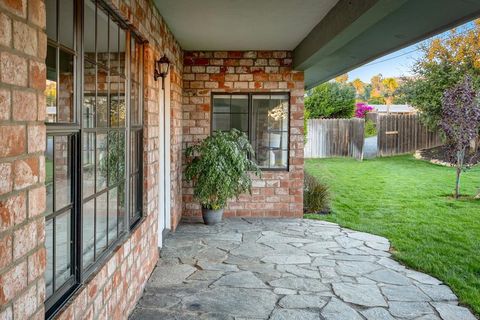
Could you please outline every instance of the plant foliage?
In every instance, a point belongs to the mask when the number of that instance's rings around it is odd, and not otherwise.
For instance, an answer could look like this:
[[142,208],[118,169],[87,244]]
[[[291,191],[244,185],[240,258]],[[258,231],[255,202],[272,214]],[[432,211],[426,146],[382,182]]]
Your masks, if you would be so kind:
[[366,119],[365,121],[365,125],[364,132],[365,138],[367,138],[375,136],[378,134],[377,131],[375,123],[371,120],[370,119]]
[[462,82],[452,88],[445,91],[442,101],[442,111],[440,123],[441,128],[445,134],[446,142],[446,147],[448,154],[449,162],[456,164],[456,178],[455,197],[459,198],[460,178],[461,173],[466,167],[465,160],[465,154],[469,146],[471,141],[477,137],[480,126],[480,107],[477,93],[473,87],[472,79],[467,75]]
[[451,32],[449,36],[444,38],[436,38],[429,42],[420,46],[422,56],[413,67],[412,71],[415,76],[406,82],[401,90],[405,97],[406,101],[421,111],[421,118],[426,125],[433,129],[437,128],[442,117],[442,98],[445,91],[450,88],[461,82],[465,75],[469,75],[472,79],[475,88],[480,88],[480,19],[473,21],[473,28],[467,31],[460,32],[454,28]]
[[305,172],[304,179],[304,212],[309,213],[326,213],[330,211],[330,194],[328,186],[320,182],[313,176]]
[[326,82],[314,88],[307,93],[307,97],[305,99],[305,107],[307,114],[310,119],[327,118],[350,118],[353,116],[355,107],[355,88],[352,86],[336,82]]
[[228,200],[248,191],[251,193],[251,188],[252,182],[250,172],[258,176],[260,175],[260,171],[256,163],[249,158],[250,154],[253,159],[254,151],[245,134],[233,128],[231,131],[227,132],[218,131],[205,139],[198,144],[187,148],[185,152],[187,163],[185,173],[186,181],[193,182],[194,192],[194,196],[204,208],[217,210],[225,207]]

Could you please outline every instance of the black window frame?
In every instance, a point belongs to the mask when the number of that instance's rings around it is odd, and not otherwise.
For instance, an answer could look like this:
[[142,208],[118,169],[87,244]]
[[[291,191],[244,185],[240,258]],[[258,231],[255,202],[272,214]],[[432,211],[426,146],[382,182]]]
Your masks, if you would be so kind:
[[252,101],[254,96],[273,95],[286,95],[288,100],[287,127],[287,139],[288,137],[287,146],[287,161],[285,167],[261,167],[260,170],[263,171],[275,171],[290,172],[290,138],[291,134],[290,132],[291,124],[290,126],[291,110],[291,96],[289,91],[278,91],[270,92],[266,91],[256,92],[224,92],[217,91],[211,92],[210,103],[211,107],[210,118],[210,133],[212,134],[216,131],[213,127],[213,118],[214,114],[229,114],[226,112],[215,112],[214,99],[218,96],[223,96],[227,95],[234,96],[248,96],[248,131],[247,135],[250,142],[254,141],[253,132],[253,105]]
[[[59,55],[60,49],[73,55],[73,87],[72,118],[70,122],[46,122],[46,136],[68,136],[71,143],[71,149],[69,154],[71,173],[71,207],[62,208],[62,210],[45,213],[45,225],[55,217],[64,214],[68,209],[72,211],[70,218],[71,230],[71,278],[56,290],[53,284],[54,292],[45,299],[45,319],[52,319],[70,299],[77,290],[83,286],[102,268],[118,247],[124,243],[136,227],[144,218],[143,185],[143,110],[144,64],[143,59],[145,50],[144,45],[145,41],[140,37],[102,0],[73,0],[74,11],[73,32],[73,49],[59,43],[59,4],[64,0],[54,0],[56,4],[56,31],[55,40],[48,38],[46,43],[51,47],[55,47],[56,53],[57,88],[59,84]],[[84,6],[86,1],[92,1],[96,11],[102,9],[125,34],[125,76],[123,84],[125,88],[125,127],[110,127],[110,109],[108,109],[108,129],[119,133],[123,129],[125,142],[125,149],[123,187],[125,199],[123,225],[121,231],[117,217],[117,237],[113,242],[108,241],[109,226],[107,219],[106,249],[100,253],[95,261],[86,268],[83,267],[82,221],[84,215],[82,207],[87,198],[83,199],[83,168],[82,164],[83,154],[83,134],[93,128],[82,128],[84,105],[83,107],[84,89],[84,61],[90,60],[85,56],[83,36],[93,36],[84,34]],[[140,48],[141,61],[139,65],[138,86],[138,104],[140,119],[134,126],[131,122],[130,113],[131,108],[130,91],[131,72],[130,67],[130,44],[133,40]],[[137,153],[138,169],[135,173],[141,183],[135,193],[138,203],[135,220],[131,222],[129,206],[131,189],[128,182],[130,178],[130,145],[130,136],[132,128],[139,133]],[[106,188],[99,192],[108,194],[110,189],[117,188],[117,193],[120,186],[110,186],[108,180]],[[93,194],[88,197],[93,199],[97,193],[95,189]],[[58,113],[58,91],[57,89],[56,105]],[[108,82],[108,95],[110,95],[110,82]],[[53,200],[55,204],[55,189],[53,189]],[[56,261],[54,256],[52,263],[54,267]],[[48,19],[52,12],[46,12]],[[105,131],[109,140],[109,131]],[[55,230],[51,235],[55,239]],[[55,252],[55,244],[51,250]],[[97,116],[94,114],[94,124]],[[110,108],[110,102],[106,103]],[[107,195],[107,207],[109,205]],[[119,39],[121,34],[119,30]]]

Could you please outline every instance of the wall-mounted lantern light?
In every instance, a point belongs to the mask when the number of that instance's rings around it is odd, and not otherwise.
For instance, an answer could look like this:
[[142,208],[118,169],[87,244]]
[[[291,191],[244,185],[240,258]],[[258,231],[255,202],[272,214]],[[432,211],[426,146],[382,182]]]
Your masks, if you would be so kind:
[[155,62],[154,78],[156,82],[159,77],[163,78],[162,79],[162,89],[164,89],[164,85],[165,79],[169,71],[170,64],[170,60],[165,56],[167,55],[163,55],[160,59]]

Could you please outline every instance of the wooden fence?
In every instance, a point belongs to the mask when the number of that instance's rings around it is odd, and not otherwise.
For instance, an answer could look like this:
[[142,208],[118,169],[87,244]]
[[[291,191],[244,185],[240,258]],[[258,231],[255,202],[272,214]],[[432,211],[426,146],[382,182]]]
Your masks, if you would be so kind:
[[307,140],[305,147],[305,157],[310,158],[322,158],[339,156],[352,157],[362,161],[363,157],[364,133],[365,120],[361,119],[353,118],[351,119],[311,119],[307,120],[307,125],[308,129]]
[[430,132],[420,121],[418,115],[398,115],[392,114],[388,115],[380,114],[377,117],[377,129],[378,133],[377,148],[377,156],[390,156],[398,154],[402,154],[411,153],[419,149],[436,147],[442,144],[440,136],[438,132]]

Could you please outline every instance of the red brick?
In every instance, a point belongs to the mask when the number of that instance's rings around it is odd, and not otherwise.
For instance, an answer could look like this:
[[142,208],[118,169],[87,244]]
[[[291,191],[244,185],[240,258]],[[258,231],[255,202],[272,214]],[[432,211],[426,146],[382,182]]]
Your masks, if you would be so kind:
[[5,83],[10,84],[22,86],[26,86],[28,77],[27,73],[28,71],[27,64],[27,60],[16,55],[8,52],[0,52],[0,80]]
[[11,20],[7,15],[2,12],[0,12],[0,44],[9,47],[11,46],[12,32],[12,24]]
[[29,21],[41,28],[44,28],[46,24],[46,13],[44,1],[40,0],[29,0],[28,3],[28,17]]
[[13,90],[13,105],[12,116],[14,120],[23,121],[37,121],[37,97],[35,93],[27,91]]
[[16,160],[13,165],[14,179],[14,189],[16,190],[24,188],[29,186],[38,182],[39,178],[39,162],[38,157],[31,157],[29,158]]
[[28,257],[28,283],[30,283],[34,280],[38,278],[40,276],[42,276],[45,269],[46,263],[46,250],[45,248],[41,248],[35,252]]
[[35,312],[37,308],[36,290],[36,286],[31,286],[27,291],[14,302],[14,319],[29,319]]
[[26,18],[26,9],[27,7],[26,0],[0,0],[0,6],[13,13],[23,18]]
[[46,87],[46,68],[44,63],[40,63],[36,61],[30,61],[30,79],[29,84],[31,88],[34,88],[39,90],[44,91]]
[[28,55],[37,56],[37,30],[29,26],[25,23],[20,21],[13,21],[13,32],[14,48]]
[[26,140],[25,133],[25,127],[20,125],[14,125],[8,126],[3,124],[0,128],[0,141],[2,142],[0,145],[0,157],[6,157],[15,156],[25,152],[25,144]]
[[11,163],[0,163],[0,178],[1,176],[0,183],[0,195],[10,192],[13,188],[12,167]]
[[28,126],[27,130],[28,144],[28,153],[33,153],[41,151],[42,152],[45,150],[46,146],[46,129],[45,125],[31,125],[33,126]]
[[11,100],[11,95],[10,90],[4,89],[0,89],[0,120],[9,120],[10,116]]
[[31,222],[26,225],[15,231],[14,235],[13,244],[13,254],[15,260],[23,256],[28,252],[33,249],[36,245],[37,235],[37,226],[35,222]]
[[46,190],[44,186],[42,186],[28,191],[28,214],[29,218],[35,217],[36,216],[44,212],[46,208]]
[[0,239],[0,269],[4,268],[11,263],[13,255],[12,254],[12,237],[11,235],[7,235]]
[[5,305],[9,301],[10,301],[17,296],[17,294],[25,288],[27,284],[27,262],[22,262],[0,276],[0,305]]

